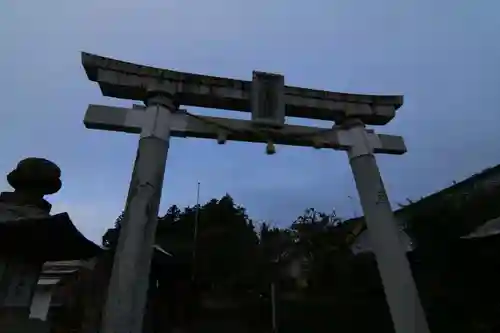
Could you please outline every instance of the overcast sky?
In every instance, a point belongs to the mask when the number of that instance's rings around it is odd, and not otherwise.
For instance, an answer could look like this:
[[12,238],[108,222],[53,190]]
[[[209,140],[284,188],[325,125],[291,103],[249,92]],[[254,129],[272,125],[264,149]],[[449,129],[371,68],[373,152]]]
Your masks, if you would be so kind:
[[[391,200],[395,203],[429,194],[490,166],[500,163],[499,105],[500,99],[500,2],[496,0],[309,0],[198,0],[131,1],[127,0],[46,1],[6,0],[0,3],[0,95],[2,99],[0,142],[1,149],[0,170],[2,177],[22,158],[32,156],[50,158],[62,167],[64,188],[57,194],[48,198],[54,205],[54,212],[68,211],[76,224],[87,237],[97,242],[123,208],[135,155],[138,137],[134,135],[85,129],[82,122],[88,104],[129,105],[133,103],[102,97],[96,84],[87,80],[80,62],[80,52],[84,51],[136,63],[184,71],[250,80],[252,69],[285,74],[286,84],[334,91],[358,93],[405,94],[405,104],[390,125],[377,128],[377,132],[402,135],[406,140],[409,152],[403,156],[379,156],[380,166]],[[209,140],[173,139],[170,149],[160,210],[163,214],[171,204],[192,205],[196,199],[196,183],[200,180],[202,202],[229,192],[254,218],[269,220],[278,225],[287,225],[306,207],[327,211],[336,208],[340,215],[348,217],[361,212],[345,152],[277,146],[277,155],[267,156],[263,144],[230,143],[222,147]],[[239,117],[249,117],[235,112],[200,110],[206,114]],[[10,189],[1,178],[1,189]]]

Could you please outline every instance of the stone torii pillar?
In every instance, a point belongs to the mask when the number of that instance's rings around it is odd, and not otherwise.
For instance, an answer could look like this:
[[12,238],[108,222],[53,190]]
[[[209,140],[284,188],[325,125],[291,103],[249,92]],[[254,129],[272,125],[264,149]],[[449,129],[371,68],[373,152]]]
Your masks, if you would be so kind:
[[170,123],[171,113],[176,110],[172,92],[164,87],[160,90],[150,89],[148,98],[145,102],[147,106],[143,116],[138,149],[125,209],[124,221],[120,233],[111,276],[102,324],[102,333],[141,332],[146,302],[149,274],[155,236],[164,175],[170,136]]
[[410,266],[400,239],[399,232],[379,170],[374,153],[374,143],[369,137],[363,123],[356,119],[349,119],[340,126],[345,129],[351,143],[351,147],[347,152],[363,211],[369,237],[376,258],[379,271],[396,333],[424,333],[429,332],[424,311],[421,305],[419,294],[414,282]]

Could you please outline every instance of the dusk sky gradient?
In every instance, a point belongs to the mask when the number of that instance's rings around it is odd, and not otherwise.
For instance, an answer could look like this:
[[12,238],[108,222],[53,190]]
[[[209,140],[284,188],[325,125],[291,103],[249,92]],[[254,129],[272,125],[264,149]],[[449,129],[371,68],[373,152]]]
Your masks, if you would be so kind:
[[[88,80],[81,65],[80,51],[87,52],[141,64],[189,72],[251,80],[252,69],[284,74],[287,85],[354,93],[404,94],[406,101],[390,125],[376,128],[377,132],[404,136],[409,152],[402,156],[378,156],[379,163],[389,196],[394,204],[429,194],[500,162],[500,19],[500,2],[493,0],[321,0],[301,1],[293,0],[131,1],[127,0],[47,1],[7,0],[0,3],[0,38],[2,45],[0,56],[1,126],[0,187],[4,190],[10,189],[4,177],[22,157],[35,156],[51,159],[63,168],[63,190],[47,199],[54,204],[53,212],[68,211],[78,228],[96,243],[123,209],[138,140],[136,135],[84,129],[83,117],[89,103],[130,106],[134,102],[103,98],[97,85]],[[276,156],[266,156],[264,144],[229,143],[220,147],[214,140],[172,139],[167,164],[160,215],[173,203],[183,206],[195,204],[197,181],[201,182],[201,202],[229,193],[256,219],[264,219],[281,226],[287,225],[308,206],[329,212],[335,208],[342,217],[361,213],[346,154],[342,152],[278,146]],[[191,112],[248,119],[250,114],[190,108]],[[332,124],[294,119],[292,123],[325,126]]]

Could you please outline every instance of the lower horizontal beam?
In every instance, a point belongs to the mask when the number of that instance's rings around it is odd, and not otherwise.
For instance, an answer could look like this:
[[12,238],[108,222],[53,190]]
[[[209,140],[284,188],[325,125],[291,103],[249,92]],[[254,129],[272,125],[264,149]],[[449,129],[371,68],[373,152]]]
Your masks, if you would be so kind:
[[[255,125],[252,121],[225,118],[191,115],[184,110],[180,110],[172,115],[171,135],[175,137],[188,137],[249,142],[260,142],[264,143],[271,141],[277,144],[295,146],[300,146],[320,148],[329,148],[339,150],[346,150],[350,148],[349,143],[342,140],[341,129],[332,129],[293,125],[287,125],[280,129],[267,128]],[[87,128],[140,134],[142,125],[142,118],[145,114],[144,110],[137,107],[132,109],[117,107],[111,107],[99,105],[89,105],[85,116],[84,123]],[[374,145],[375,153],[396,154],[403,154],[407,151],[402,137],[389,135],[377,134],[369,130],[369,136]]]

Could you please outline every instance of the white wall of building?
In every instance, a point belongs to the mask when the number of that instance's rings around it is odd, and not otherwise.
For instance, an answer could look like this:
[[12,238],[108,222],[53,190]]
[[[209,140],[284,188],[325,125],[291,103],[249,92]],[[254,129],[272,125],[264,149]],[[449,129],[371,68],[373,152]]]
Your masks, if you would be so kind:
[[34,318],[46,321],[50,306],[52,295],[52,288],[48,288],[42,287],[44,288],[37,288],[37,289],[33,298],[30,310],[30,318]]

